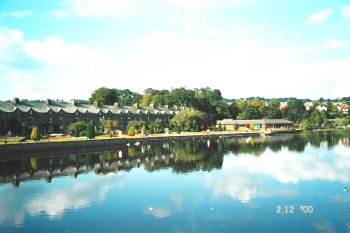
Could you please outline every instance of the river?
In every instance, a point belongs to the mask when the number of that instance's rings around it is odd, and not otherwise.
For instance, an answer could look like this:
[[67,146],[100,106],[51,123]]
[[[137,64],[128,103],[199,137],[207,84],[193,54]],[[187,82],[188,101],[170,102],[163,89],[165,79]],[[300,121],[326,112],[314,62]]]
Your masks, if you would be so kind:
[[115,232],[252,232],[350,232],[350,131],[331,131],[326,132],[233,139],[173,141],[115,147],[104,151],[98,148],[91,152],[67,151],[58,156],[55,152],[25,154],[22,159],[0,159],[0,232],[74,232],[78,233]]

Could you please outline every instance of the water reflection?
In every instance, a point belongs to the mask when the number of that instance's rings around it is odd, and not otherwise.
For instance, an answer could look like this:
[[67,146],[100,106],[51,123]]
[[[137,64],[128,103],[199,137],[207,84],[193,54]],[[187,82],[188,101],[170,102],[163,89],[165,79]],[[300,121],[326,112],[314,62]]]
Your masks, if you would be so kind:
[[[304,204],[321,203],[320,198],[326,199],[323,211],[339,209],[339,214],[327,220],[315,217],[314,222],[308,224],[313,230],[328,229],[339,229],[332,218],[337,219],[350,201],[350,194],[342,190],[350,181],[350,157],[349,132],[336,131],[332,132],[282,136],[202,141],[185,141],[131,145],[108,151],[79,154],[73,153],[61,156],[35,157],[19,160],[0,161],[0,227],[25,225],[25,220],[28,216],[39,218],[43,215],[49,219],[63,222],[66,211],[79,211],[91,208],[96,211],[97,206],[106,206],[93,218],[87,214],[84,218],[100,221],[113,222],[119,227],[124,224],[130,226],[130,221],[136,219],[145,225],[150,218],[160,221],[171,219],[177,227],[182,225],[176,223],[176,218],[184,220],[182,216],[188,214],[191,226],[196,224],[204,231],[212,221],[227,221],[223,225],[230,229],[233,225],[238,226],[243,222],[250,222],[262,217],[262,223],[255,223],[265,226],[275,218],[271,213],[274,205],[268,207],[269,211],[267,217],[258,216],[267,209],[262,208],[264,201],[255,201],[276,197],[294,200],[308,198]],[[121,228],[121,231],[140,232],[143,228]],[[242,210],[242,203],[255,209],[251,212],[246,209]],[[226,211],[232,203],[236,203],[233,212]],[[303,187],[304,183],[313,184],[313,187]],[[321,212],[322,204],[314,208]],[[190,228],[178,228],[186,233]],[[227,206],[227,198],[231,201]],[[195,219],[201,219],[200,224]]]
[[[349,136],[349,131],[332,131],[323,133],[312,133],[296,135],[284,135],[269,137],[247,138],[205,141],[185,141],[143,144],[127,146],[111,151],[81,154],[72,154],[56,157],[33,157],[29,159],[4,161],[0,161],[0,183],[11,183],[15,186],[19,186],[20,182],[27,180],[45,179],[49,184],[55,177],[66,176],[76,177],[80,174],[93,171],[97,174],[107,174],[111,172],[128,171],[134,168],[139,168],[142,164],[146,170],[150,172],[158,170],[171,168],[175,173],[186,173],[200,170],[205,171],[211,171],[215,169],[222,169],[224,156],[229,153],[240,156],[226,158],[225,166],[233,170],[241,170],[270,175],[282,182],[298,182],[299,180],[316,179],[338,180],[348,183],[350,175],[345,171],[350,167]],[[299,152],[304,152],[305,156],[298,156]],[[321,147],[328,150],[317,151]],[[333,158],[333,154],[341,156]]]

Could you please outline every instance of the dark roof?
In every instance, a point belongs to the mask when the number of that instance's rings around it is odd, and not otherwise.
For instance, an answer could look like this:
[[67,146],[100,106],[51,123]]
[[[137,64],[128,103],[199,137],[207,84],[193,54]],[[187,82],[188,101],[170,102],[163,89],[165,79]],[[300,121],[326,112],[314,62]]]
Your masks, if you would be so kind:
[[40,113],[46,113],[52,111],[57,113],[61,111],[68,113],[74,113],[77,111],[81,113],[87,113],[98,114],[100,111],[104,113],[121,114],[126,114],[129,112],[132,114],[140,114],[140,112],[143,114],[153,114],[165,115],[163,114],[172,115],[178,113],[178,110],[174,108],[156,107],[145,107],[127,106],[105,105],[95,106],[97,105],[82,104],[70,102],[71,103],[56,102],[50,101],[50,105],[44,102],[20,102],[16,103],[12,101],[0,101],[0,111],[5,112],[14,112],[19,109],[22,112],[27,112],[30,110]]
[[225,120],[217,121],[217,124],[221,123],[223,125],[235,125],[233,124],[241,125],[245,125],[253,123],[254,124],[260,124],[265,125],[263,124],[270,125],[279,125],[292,124],[294,123],[290,121],[285,119],[256,119],[242,120],[224,119]]

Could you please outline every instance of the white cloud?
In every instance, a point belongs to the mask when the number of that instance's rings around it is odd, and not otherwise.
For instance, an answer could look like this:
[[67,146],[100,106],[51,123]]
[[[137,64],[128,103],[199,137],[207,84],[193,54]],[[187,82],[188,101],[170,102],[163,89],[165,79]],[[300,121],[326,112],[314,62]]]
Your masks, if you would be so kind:
[[306,23],[318,25],[322,24],[327,21],[330,15],[333,11],[332,10],[328,8],[328,9],[323,10],[315,13],[308,16],[306,20]]
[[244,155],[225,157],[222,169],[219,174],[208,174],[205,179],[204,184],[213,190],[214,196],[227,195],[244,203],[248,203],[253,199],[259,197],[264,197],[277,194],[286,195],[296,195],[295,191],[283,189],[279,190],[270,190],[265,186],[260,178],[268,176],[282,183],[297,183],[301,181],[313,181],[317,180],[326,181],[337,181],[347,183],[350,181],[350,175],[348,171],[350,168],[350,155],[349,148],[341,143],[333,148],[333,151],[326,151],[322,152],[307,145],[302,157],[300,154],[283,149],[277,153],[266,150],[263,154],[258,157],[248,155]]
[[343,18],[350,18],[350,5],[344,5],[346,6],[342,6],[341,9],[342,14]]
[[53,11],[50,11],[49,14],[55,17],[59,18],[63,18],[68,16],[71,14],[67,11],[57,10]]
[[36,40],[25,41],[23,38],[23,33],[19,30],[4,28],[0,31],[0,51],[2,55],[0,59],[0,71],[2,74],[0,81],[8,86],[7,91],[7,98],[12,98],[8,95],[17,96],[19,92],[25,98],[60,98],[64,89],[65,98],[76,98],[78,93],[86,98],[90,95],[91,91],[100,86],[112,86],[117,84],[110,81],[118,74],[114,64],[107,59],[103,52],[97,49],[92,49],[86,46],[75,43],[66,43],[60,35],[50,36],[42,41]]
[[344,40],[340,39],[334,39],[326,41],[325,40],[324,45],[327,49],[328,48],[334,49],[341,48],[349,47],[350,45],[349,41]]
[[33,13],[31,11],[27,10],[22,10],[24,11],[13,11],[4,13],[0,13],[0,17],[4,17],[8,16],[16,18],[20,18],[29,17],[33,15]]
[[78,15],[84,17],[92,16],[95,17],[118,17],[135,14],[135,13],[144,11],[147,6],[144,1],[114,0],[102,0],[98,1],[92,0],[67,0],[66,2],[71,10]]
[[47,192],[42,193],[29,201],[25,206],[26,211],[33,215],[39,214],[43,212],[47,214],[51,218],[61,218],[65,211],[72,209],[80,209],[88,206],[91,202],[102,201],[104,200],[107,193],[113,186],[113,179],[105,177],[94,177],[94,179],[85,180],[68,187],[65,187]]

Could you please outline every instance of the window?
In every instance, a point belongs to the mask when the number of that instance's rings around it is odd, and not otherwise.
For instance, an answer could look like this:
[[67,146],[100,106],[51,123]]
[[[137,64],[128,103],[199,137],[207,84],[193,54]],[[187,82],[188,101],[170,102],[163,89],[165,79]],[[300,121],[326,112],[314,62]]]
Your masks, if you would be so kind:
[[63,124],[63,117],[61,115],[59,118],[59,123],[62,124]]
[[52,125],[50,126],[49,127],[48,131],[49,133],[53,132],[53,126]]
[[49,118],[49,123],[52,123],[53,121],[53,119],[51,115]]
[[52,115],[52,111],[49,111],[49,115],[51,116]]
[[61,130],[63,130],[63,125],[60,125],[59,128]]
[[33,119],[34,118],[30,117],[29,116],[28,121],[31,125],[33,123]]
[[29,115],[32,115],[33,113],[31,109],[29,111]]
[[77,112],[76,110],[75,115],[78,116],[79,114],[78,110]]

